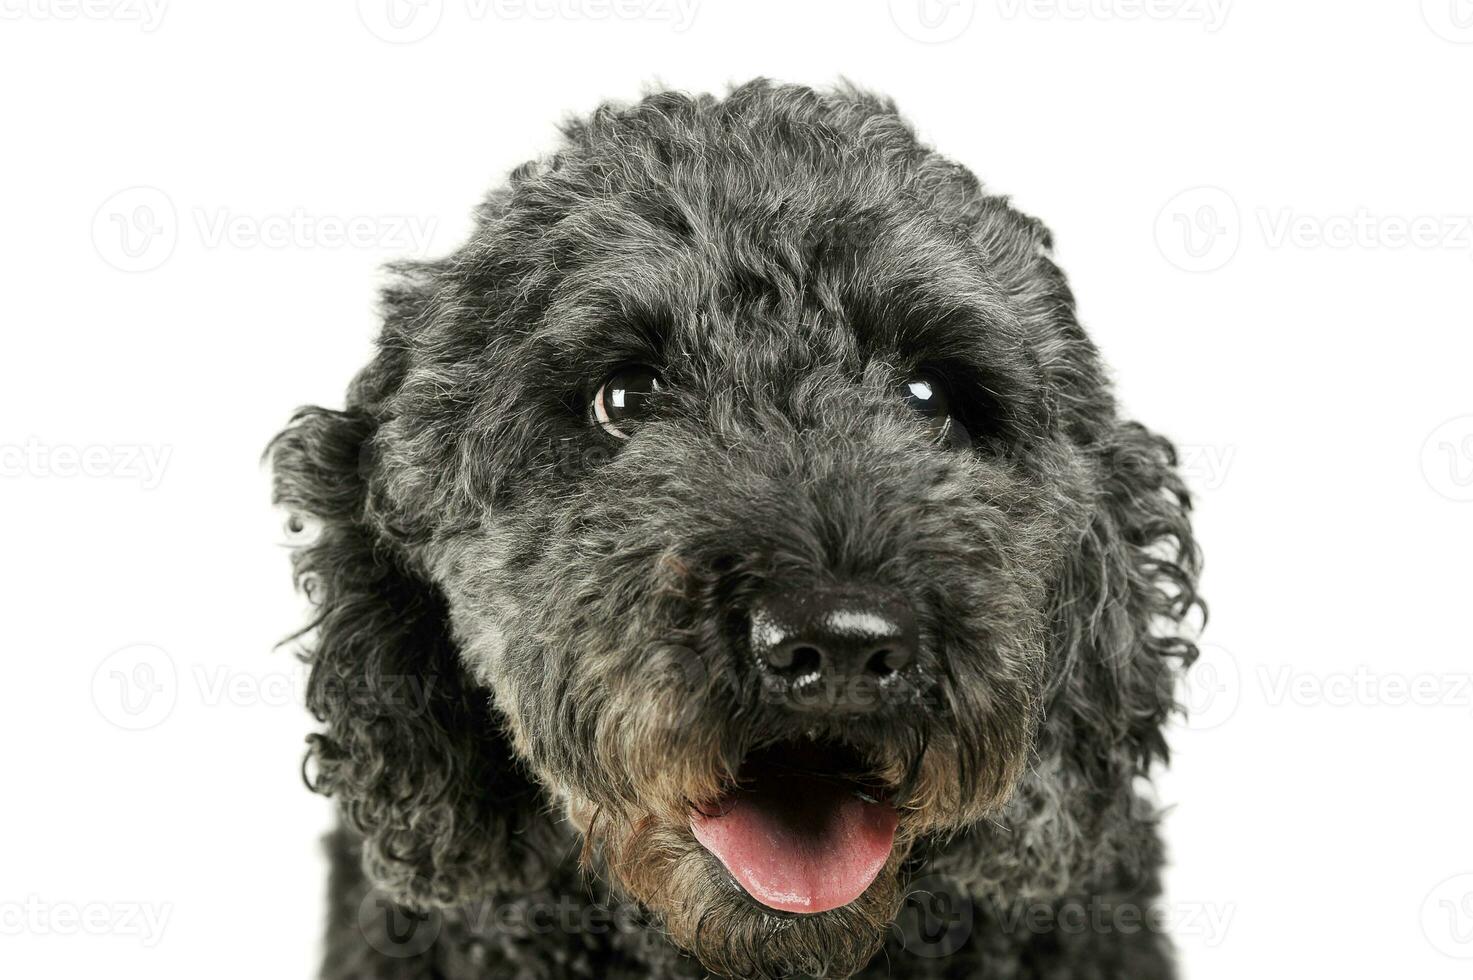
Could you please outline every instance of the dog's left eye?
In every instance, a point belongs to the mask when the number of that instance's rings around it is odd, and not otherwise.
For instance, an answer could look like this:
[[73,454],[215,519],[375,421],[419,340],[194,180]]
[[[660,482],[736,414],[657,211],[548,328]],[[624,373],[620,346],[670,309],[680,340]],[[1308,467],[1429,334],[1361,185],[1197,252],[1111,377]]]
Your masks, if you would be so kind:
[[599,388],[593,398],[591,408],[594,419],[609,434],[621,440],[628,439],[636,426],[648,416],[653,395],[661,388],[659,377],[653,369],[643,365],[634,365],[621,368],[609,377]]
[[945,390],[936,379],[923,375],[909,379],[901,387],[901,393],[908,406],[924,421],[934,441],[940,443],[946,441],[953,424],[953,417]]

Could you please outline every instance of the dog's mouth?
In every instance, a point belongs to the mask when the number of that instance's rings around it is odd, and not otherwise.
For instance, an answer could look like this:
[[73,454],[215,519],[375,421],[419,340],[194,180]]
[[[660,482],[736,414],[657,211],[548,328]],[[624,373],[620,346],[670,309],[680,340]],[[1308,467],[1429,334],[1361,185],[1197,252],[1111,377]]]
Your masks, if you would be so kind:
[[716,800],[692,808],[691,828],[699,844],[716,857],[747,894],[767,908],[790,913],[813,914],[848,905],[860,897],[884,867],[893,849],[899,815],[882,788],[867,780],[864,762],[847,746],[802,742],[783,742],[747,756],[739,771],[737,785]]

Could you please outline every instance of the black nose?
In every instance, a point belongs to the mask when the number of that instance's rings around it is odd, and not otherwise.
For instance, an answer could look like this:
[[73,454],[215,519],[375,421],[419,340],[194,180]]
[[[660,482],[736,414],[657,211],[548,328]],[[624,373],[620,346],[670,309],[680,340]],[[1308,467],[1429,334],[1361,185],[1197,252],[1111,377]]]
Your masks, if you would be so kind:
[[[761,666],[770,675],[794,687],[851,695],[894,677],[916,658],[916,624],[909,604],[894,591],[865,587],[840,587],[782,593],[759,600],[750,611],[750,645]],[[816,697],[804,699],[808,708],[867,708],[875,705],[871,700],[860,703],[852,698],[841,704],[831,699]]]

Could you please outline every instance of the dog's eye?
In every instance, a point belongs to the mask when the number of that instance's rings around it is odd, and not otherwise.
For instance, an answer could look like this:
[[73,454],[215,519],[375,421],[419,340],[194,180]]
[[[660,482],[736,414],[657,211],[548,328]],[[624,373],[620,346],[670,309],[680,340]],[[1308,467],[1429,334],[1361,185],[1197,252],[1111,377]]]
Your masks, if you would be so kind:
[[591,405],[593,417],[606,432],[618,439],[628,439],[637,425],[648,416],[653,395],[661,389],[658,376],[650,367],[640,365],[622,367],[608,378],[595,393]]
[[910,379],[901,386],[901,393],[907,404],[924,422],[934,441],[938,443],[945,442],[953,425],[953,418],[946,392],[940,383],[932,377],[922,375]]

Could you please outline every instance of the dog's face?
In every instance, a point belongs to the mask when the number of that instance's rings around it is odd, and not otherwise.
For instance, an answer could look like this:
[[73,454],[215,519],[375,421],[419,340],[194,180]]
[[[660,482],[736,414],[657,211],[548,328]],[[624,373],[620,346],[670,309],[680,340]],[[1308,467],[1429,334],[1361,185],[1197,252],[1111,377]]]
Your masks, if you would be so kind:
[[[679,940],[736,973],[746,955],[782,962],[818,949],[853,967],[871,953],[896,907],[899,866],[916,835],[959,828],[1003,801],[1027,759],[1045,668],[1045,581],[1077,538],[1090,475],[1046,423],[1035,362],[998,291],[959,242],[916,248],[943,233],[936,219],[914,215],[897,185],[863,212],[824,174],[775,175],[743,171],[760,203],[648,188],[659,204],[688,210],[709,235],[618,224],[559,267],[553,305],[488,370],[486,456],[497,486],[476,523],[425,549],[449,603],[464,660],[504,713],[520,753],[607,856],[618,879],[665,918]],[[797,198],[815,221],[771,222],[771,209]],[[792,255],[791,266],[760,259],[774,249]]]
[[657,99],[571,130],[566,152],[488,201],[478,236],[453,259],[417,271],[392,304],[384,358],[359,384],[374,422],[362,459],[366,516],[442,598],[466,701],[483,691],[490,705],[435,722],[505,729],[519,767],[584,835],[599,866],[712,970],[732,975],[849,974],[864,965],[887,935],[917,843],[943,838],[999,813],[1029,764],[1046,695],[1056,681],[1059,589],[1110,487],[1087,443],[1113,412],[1036,225],[978,191],[970,175],[921,149],[882,104],[759,87],[717,106]]

